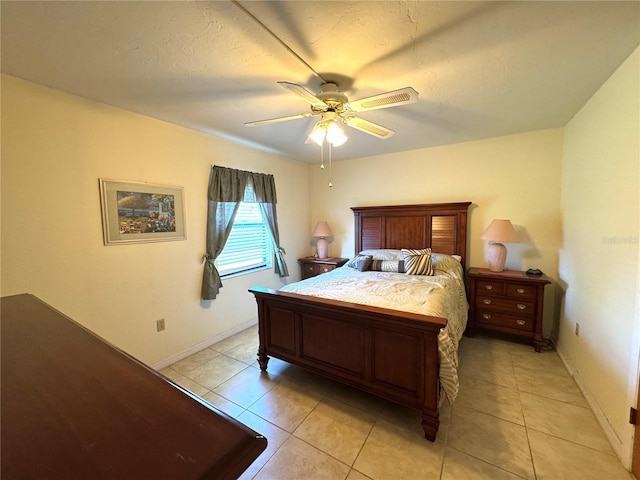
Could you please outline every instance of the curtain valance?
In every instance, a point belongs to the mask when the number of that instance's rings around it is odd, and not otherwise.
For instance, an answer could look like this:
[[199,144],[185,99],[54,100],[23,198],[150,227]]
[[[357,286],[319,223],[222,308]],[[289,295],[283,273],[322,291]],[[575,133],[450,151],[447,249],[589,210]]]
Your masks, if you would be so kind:
[[[267,203],[276,204],[277,200],[275,185],[275,181],[273,175],[252,172],[217,166],[212,166],[208,195],[208,201],[225,202]],[[249,189],[246,188],[249,181],[253,188]]]

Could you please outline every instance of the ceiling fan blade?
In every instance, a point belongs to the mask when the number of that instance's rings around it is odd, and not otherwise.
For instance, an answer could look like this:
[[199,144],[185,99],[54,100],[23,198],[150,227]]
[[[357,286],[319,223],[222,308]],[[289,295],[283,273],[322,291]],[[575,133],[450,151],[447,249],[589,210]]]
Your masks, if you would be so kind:
[[285,88],[287,88],[313,106],[319,109],[324,110],[327,108],[327,104],[318,98],[312,93],[305,88],[300,85],[288,82],[282,81],[276,82]]
[[419,94],[411,87],[406,87],[401,89],[396,90],[373,96],[350,102],[349,107],[350,111],[358,112],[391,107],[417,102]]
[[300,114],[294,115],[269,119],[261,120],[257,121],[247,122],[243,125],[248,126],[256,126],[268,124],[281,122],[291,120],[310,117],[314,115],[311,113],[302,113]]
[[382,126],[361,118],[354,116],[347,116],[342,118],[346,125],[382,139],[387,139],[394,135],[394,131]]

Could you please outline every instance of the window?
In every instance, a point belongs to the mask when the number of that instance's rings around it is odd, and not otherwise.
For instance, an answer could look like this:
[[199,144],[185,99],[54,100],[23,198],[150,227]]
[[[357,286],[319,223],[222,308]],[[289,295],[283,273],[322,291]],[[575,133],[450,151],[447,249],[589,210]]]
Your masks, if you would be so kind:
[[267,225],[264,220],[261,210],[258,203],[240,203],[231,232],[222,252],[217,259],[217,267],[221,277],[242,273],[258,269],[269,268],[272,264],[273,248]]

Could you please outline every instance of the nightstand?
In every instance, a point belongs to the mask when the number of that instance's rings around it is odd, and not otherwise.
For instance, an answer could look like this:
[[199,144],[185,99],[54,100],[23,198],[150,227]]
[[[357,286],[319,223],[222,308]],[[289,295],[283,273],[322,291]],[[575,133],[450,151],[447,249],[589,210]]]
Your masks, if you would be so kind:
[[345,264],[348,260],[348,258],[336,258],[332,257],[324,259],[321,259],[317,257],[306,257],[297,259],[301,266],[301,278],[304,279],[316,276],[317,275],[328,272]]
[[502,272],[493,272],[488,269],[471,267],[467,273],[470,310],[467,331],[471,336],[475,328],[498,331],[532,339],[535,350],[539,353],[544,341],[542,333],[544,294],[544,287],[551,282],[545,275],[531,276],[522,271],[506,270]]

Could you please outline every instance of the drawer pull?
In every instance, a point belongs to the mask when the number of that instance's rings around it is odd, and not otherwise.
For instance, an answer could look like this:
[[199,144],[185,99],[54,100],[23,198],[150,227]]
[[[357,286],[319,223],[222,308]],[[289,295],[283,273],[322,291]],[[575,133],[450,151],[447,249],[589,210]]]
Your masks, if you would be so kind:
[[323,270],[324,272],[328,272],[329,271],[328,268],[325,267]]
[[487,290],[491,290],[493,289],[493,285],[485,285],[485,287]]
[[487,319],[487,320],[491,318],[491,315],[486,313],[485,313],[482,315],[483,319]]
[[517,293],[521,294],[525,293],[525,289],[521,288],[518,288],[517,291]]
[[489,305],[493,302],[489,299],[483,299],[483,303],[486,305]]
[[517,324],[522,326],[525,325],[526,322],[523,320],[517,320],[516,322]]
[[308,269],[309,271],[313,271],[313,266],[309,266]]
[[517,308],[521,310],[525,310],[526,309],[526,305],[522,304],[517,304]]

